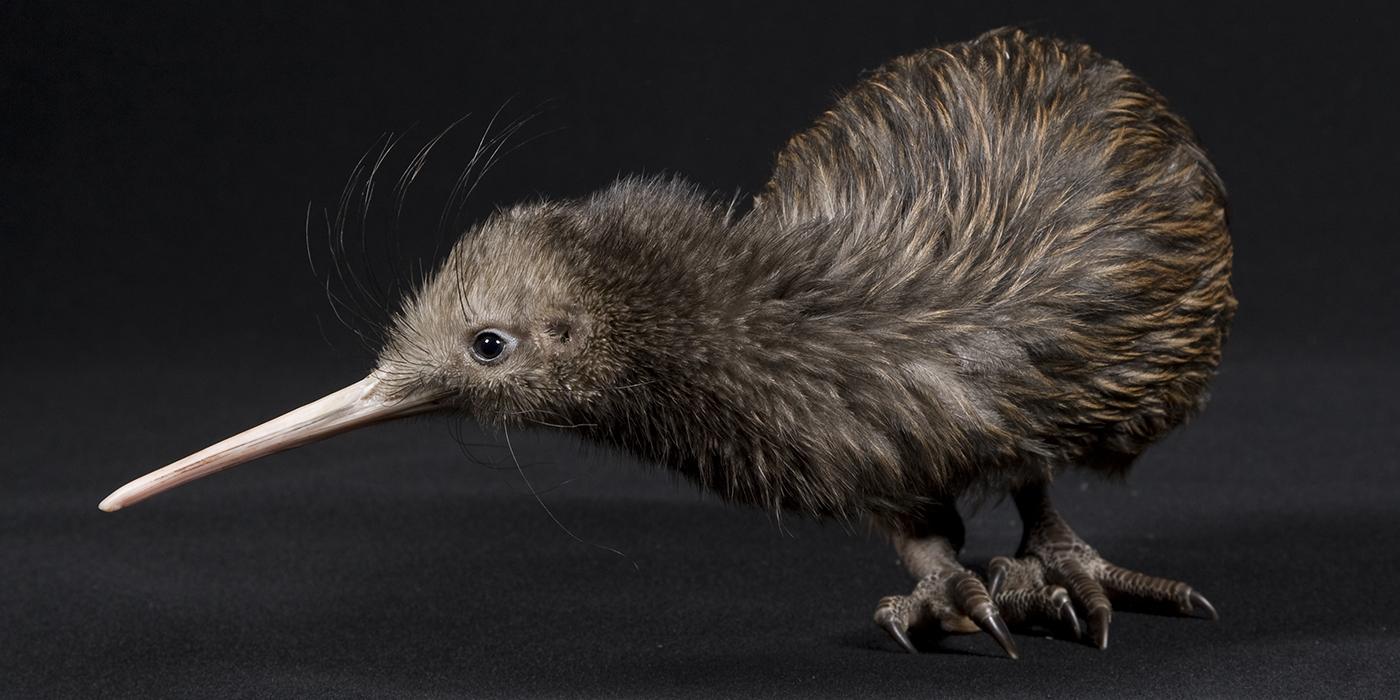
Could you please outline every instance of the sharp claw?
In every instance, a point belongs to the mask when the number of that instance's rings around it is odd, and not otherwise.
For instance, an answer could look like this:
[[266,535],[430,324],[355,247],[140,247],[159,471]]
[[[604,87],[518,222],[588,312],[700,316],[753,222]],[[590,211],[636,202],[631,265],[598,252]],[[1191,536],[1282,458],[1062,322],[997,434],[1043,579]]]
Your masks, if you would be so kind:
[[990,610],[983,616],[974,620],[979,627],[994,639],[1011,659],[1019,659],[1019,654],[1012,637],[1000,614],[994,610]]
[[1005,581],[1007,573],[1007,566],[1000,556],[992,560],[989,564],[989,579],[987,588],[990,597],[994,600]]
[[1056,596],[1055,600],[1058,601],[1060,619],[1071,627],[1076,640],[1082,640],[1084,635],[1084,631],[1080,621],[1076,613],[1072,602],[1067,593]]
[[908,652],[912,654],[919,653],[910,640],[905,630],[893,618],[888,620],[882,625],[889,634]]
[[1205,610],[1211,620],[1215,621],[1219,621],[1219,615],[1214,607],[1203,595],[1193,589],[1190,593],[1189,599],[1192,607],[1190,612],[1200,609]]
[[1089,612],[1088,616],[1089,620],[1088,625],[1095,644],[1101,650],[1107,648],[1108,642],[1109,625],[1111,618],[1111,610],[1107,608],[1099,608]]

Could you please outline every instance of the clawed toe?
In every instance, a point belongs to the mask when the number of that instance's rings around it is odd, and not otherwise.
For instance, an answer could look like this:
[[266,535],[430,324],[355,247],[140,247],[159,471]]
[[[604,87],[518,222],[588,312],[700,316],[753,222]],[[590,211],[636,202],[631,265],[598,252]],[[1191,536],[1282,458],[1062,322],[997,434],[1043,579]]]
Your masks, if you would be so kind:
[[1188,614],[1193,614],[1198,610],[1205,612],[1208,618],[1213,621],[1219,621],[1219,615],[1214,606],[1203,595],[1196,591],[1192,590],[1189,597],[1192,604],[1190,610],[1184,610],[1183,613]]
[[935,621],[944,633],[968,633],[980,630],[992,637],[1010,658],[1019,658],[1019,653],[1007,626],[986,588],[974,574],[964,570],[945,574],[933,574],[923,578],[909,596],[892,596],[882,599],[875,613],[875,622],[909,653],[918,653],[908,634],[911,628],[925,626]]
[[[1050,621],[1072,631],[1075,638],[1086,639],[1101,650],[1107,648],[1113,609],[1109,598],[1173,604],[1182,615],[1204,614],[1215,621],[1219,614],[1205,597],[1185,583],[1135,572],[1109,563],[1079,539],[1071,535],[1052,540],[1048,539],[1030,543],[1024,556],[1016,559],[997,557],[989,563],[990,592],[995,603],[1014,625]],[[1079,611],[1083,611],[1084,623],[1080,622]]]
[[896,601],[893,596],[882,600],[877,608],[875,615],[875,623],[881,627],[909,653],[917,654],[918,650],[911,641],[908,635],[908,620],[902,615],[895,612],[895,605]]

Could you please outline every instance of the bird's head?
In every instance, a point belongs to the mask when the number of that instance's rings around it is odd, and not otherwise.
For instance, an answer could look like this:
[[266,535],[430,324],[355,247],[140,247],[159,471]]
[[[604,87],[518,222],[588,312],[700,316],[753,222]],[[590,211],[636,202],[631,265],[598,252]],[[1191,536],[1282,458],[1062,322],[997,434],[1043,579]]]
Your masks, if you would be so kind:
[[575,415],[600,392],[614,385],[627,364],[606,330],[616,307],[603,285],[589,283],[587,248],[576,241],[583,204],[534,204],[499,213],[461,238],[437,273],[410,298],[392,322],[385,347],[379,354],[375,374],[387,396],[429,401],[458,410],[486,424],[552,422]]
[[454,410],[488,424],[517,423],[548,425],[575,422],[588,414],[589,404],[618,384],[626,363],[615,350],[606,328],[608,309],[594,285],[584,285],[579,271],[590,262],[570,242],[582,220],[581,205],[536,204],[503,211],[464,235],[435,274],[407,300],[391,322],[373,371],[360,381],[135,480],[109,495],[99,507],[111,512],[184,483],[245,462],[371,424],[411,415]]

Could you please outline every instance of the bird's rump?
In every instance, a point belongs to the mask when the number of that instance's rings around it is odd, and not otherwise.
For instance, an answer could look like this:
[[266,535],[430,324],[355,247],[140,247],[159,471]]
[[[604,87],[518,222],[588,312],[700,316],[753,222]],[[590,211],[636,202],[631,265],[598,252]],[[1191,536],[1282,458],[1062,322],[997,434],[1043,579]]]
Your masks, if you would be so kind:
[[1053,454],[1057,462],[1087,462],[1120,467],[1199,405],[1235,306],[1228,282],[1230,259],[1223,185],[1190,130],[1157,93],[1124,67],[1082,46],[1008,29],[989,32],[976,40],[927,50],[892,61],[847,93],[809,129],[790,140],[751,216],[782,229],[821,231],[800,244],[814,248],[844,286],[846,301],[897,314],[907,322],[900,335],[928,342],[957,359],[936,391],[972,394],[991,404],[1022,445]]

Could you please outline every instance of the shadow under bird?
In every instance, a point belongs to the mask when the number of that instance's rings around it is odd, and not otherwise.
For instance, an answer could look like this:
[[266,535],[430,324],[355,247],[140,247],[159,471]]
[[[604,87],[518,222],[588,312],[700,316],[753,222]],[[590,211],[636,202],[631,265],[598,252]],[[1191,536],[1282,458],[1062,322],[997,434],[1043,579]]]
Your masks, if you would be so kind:
[[[677,471],[728,500],[822,517],[867,521],[887,533],[917,583],[911,593],[880,600],[874,620],[909,652],[914,628],[988,632],[1013,658],[1018,653],[1008,628],[1042,624],[1106,647],[1114,595],[1215,617],[1213,606],[1189,585],[1120,568],[1079,538],[1052,506],[1047,485],[1070,466],[1123,475],[1141,452],[1201,408],[1236,306],[1229,281],[1231,253],[1223,185],[1186,123],[1139,77],[1084,45],[1004,29],[896,59],[868,76],[780,152],[772,178],[743,216],[680,180],[628,178],[582,200],[525,204],[497,213],[463,235],[433,277],[405,301],[368,378],[124,485],[99,506],[110,512],[230,466],[373,423],[428,412],[461,412],[489,425],[523,424],[532,415]],[[1025,525],[1019,552],[990,561],[985,581],[958,562],[964,534],[958,499],[1010,493]]]

